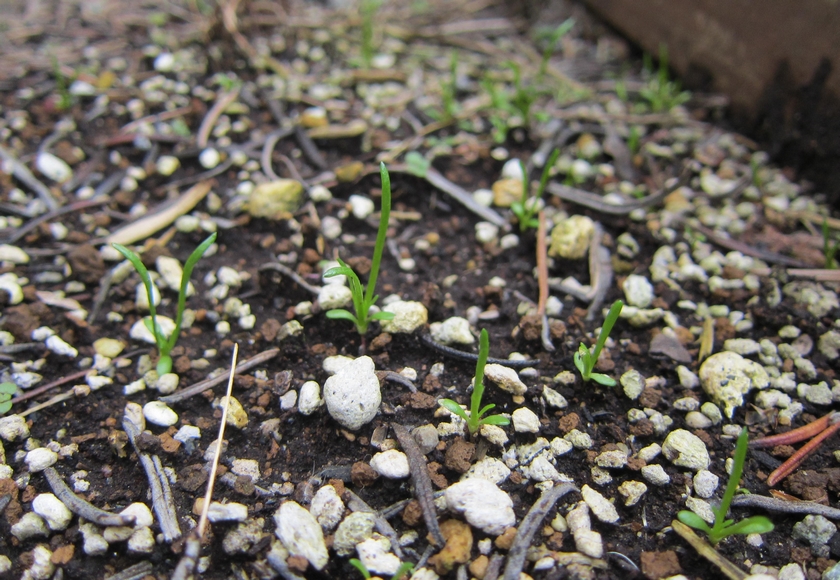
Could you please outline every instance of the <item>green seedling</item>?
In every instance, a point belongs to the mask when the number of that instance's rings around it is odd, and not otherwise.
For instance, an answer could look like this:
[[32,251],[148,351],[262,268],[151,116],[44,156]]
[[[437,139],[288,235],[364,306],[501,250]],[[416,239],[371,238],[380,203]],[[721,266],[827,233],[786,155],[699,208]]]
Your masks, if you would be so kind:
[[421,178],[426,178],[429,169],[431,165],[430,161],[417,151],[411,151],[405,155],[406,168],[407,172]]
[[170,353],[174,347],[180,334],[186,299],[186,295],[190,277],[195,266],[210,246],[216,239],[217,234],[214,232],[197,247],[191,254],[184,265],[180,284],[174,330],[170,336],[166,337],[157,321],[152,288],[153,283],[148,271],[137,254],[125,247],[116,243],[112,244],[133,266],[140,276],[146,290],[148,298],[150,313],[149,317],[144,318],[144,323],[154,336],[159,352],[159,357],[156,369],[160,376],[172,371],[172,360]]
[[391,206],[391,190],[389,174],[384,163],[380,163],[380,172],[382,184],[382,206],[380,214],[380,220],[367,287],[363,287],[358,276],[349,265],[338,257],[339,266],[331,268],[324,273],[324,277],[331,277],[341,275],[347,276],[351,292],[355,314],[343,309],[328,310],[325,315],[331,319],[342,319],[352,321],[356,326],[358,332],[362,337],[366,334],[369,322],[373,320],[390,320],[394,317],[393,313],[382,311],[377,312],[371,315],[369,311],[379,298],[374,293],[383,251],[385,244]]
[[458,107],[456,99],[457,91],[457,52],[453,50],[450,55],[450,61],[449,65],[450,71],[450,76],[447,82],[443,83],[442,91],[443,109],[443,114],[445,119],[451,119],[455,117]]
[[[660,45],[659,66],[657,74],[649,80],[646,86],[639,90],[639,94],[648,104],[651,110],[655,112],[666,112],[673,108],[686,102],[690,99],[690,92],[682,91],[679,82],[669,80],[668,65],[668,53],[667,48],[664,44]],[[645,55],[645,69],[651,72],[650,57]]]
[[12,403],[11,399],[17,390],[16,384],[9,382],[4,382],[0,384],[0,415],[3,415],[11,409]]
[[[414,565],[407,562],[402,562],[394,574],[391,578],[391,580],[400,580],[407,574],[413,571]],[[370,580],[373,578],[366,566],[359,560],[355,558],[351,558],[349,561],[350,564],[360,571],[365,580]]]
[[362,0],[360,9],[362,21],[361,27],[362,39],[361,54],[363,63],[366,68],[370,68],[374,54],[373,38],[374,24],[374,18],[379,7],[383,4],[384,0]]
[[471,396],[469,416],[458,403],[450,399],[443,399],[439,401],[442,406],[466,421],[471,439],[482,425],[506,425],[510,423],[509,419],[501,415],[484,415],[496,406],[492,404],[481,407],[485,386],[483,382],[485,367],[489,352],[489,338],[486,329],[481,330],[479,342],[479,352],[474,383],[474,388]]
[[51,57],[56,86],[56,93],[55,108],[59,111],[65,111],[71,108],[74,102],[73,96],[69,91],[69,87],[75,79],[76,75],[69,78],[62,73],[60,64],[55,56]]
[[556,49],[558,42],[572,29],[575,24],[574,18],[569,18],[556,27],[547,37],[546,45],[543,51],[537,79],[541,79],[545,76],[550,58]]
[[556,162],[560,153],[559,149],[555,149],[544,166],[538,190],[535,196],[529,199],[529,182],[524,164],[520,159],[520,165],[523,175],[523,191],[521,200],[512,203],[510,208],[519,221],[520,231],[523,233],[529,229],[536,229],[539,225],[538,219],[534,217],[539,208],[539,202],[544,192],[548,180],[550,176],[550,170]]
[[523,85],[521,70],[518,64],[513,61],[508,61],[506,64],[513,72],[514,97],[511,103],[521,116],[524,123],[527,125],[530,119],[532,104],[536,101],[537,95],[535,89],[529,85],[527,86]]
[[832,243],[830,230],[827,219],[824,218],[822,222],[823,251],[824,255],[824,269],[837,269],[837,262],[835,257],[840,246],[840,240],[834,240]]
[[743,473],[743,468],[746,457],[748,442],[748,432],[745,426],[738,437],[732,470],[720,506],[711,508],[715,515],[715,521],[712,528],[699,516],[690,511],[684,510],[677,514],[678,519],[687,526],[706,532],[710,541],[714,545],[728,536],[738,534],[746,535],[754,533],[760,534],[770,532],[775,528],[773,524],[766,516],[755,516],[742,520],[736,524],[733,520],[726,518],[731,502],[737,490],[739,482]]
[[618,383],[612,378],[603,374],[593,372],[594,368],[597,363],[600,353],[614,325],[618,318],[623,307],[623,301],[617,300],[612,305],[604,321],[595,346],[594,351],[590,351],[581,341],[578,351],[573,357],[574,363],[585,382],[592,380],[604,386],[614,386]]

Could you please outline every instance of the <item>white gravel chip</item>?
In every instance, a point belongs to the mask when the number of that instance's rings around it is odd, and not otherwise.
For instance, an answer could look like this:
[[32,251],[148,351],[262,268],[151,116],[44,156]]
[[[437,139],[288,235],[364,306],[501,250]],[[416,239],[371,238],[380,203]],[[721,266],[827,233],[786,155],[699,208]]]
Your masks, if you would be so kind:
[[662,453],[675,465],[696,471],[703,469],[707,469],[710,463],[710,459],[708,451],[704,443],[700,438],[684,429],[678,429],[668,434],[662,446]]
[[[142,319],[135,321],[130,330],[129,335],[132,339],[155,345],[156,341],[154,336],[150,330],[146,327]],[[165,336],[169,337],[175,328],[175,322],[171,318],[157,314],[156,320]]]
[[649,280],[644,276],[632,274],[626,278],[623,288],[627,304],[640,308],[647,308],[651,303],[655,295],[653,286]]
[[36,537],[49,536],[49,531],[45,522],[40,516],[33,512],[28,512],[22,516],[20,520],[15,524],[11,526],[10,532],[16,538],[21,541]]
[[711,498],[717,490],[719,483],[719,477],[706,469],[701,469],[693,476],[693,482],[695,493],[702,498],[707,499]]
[[35,165],[39,172],[46,177],[51,180],[58,183],[63,183],[70,179],[73,175],[73,170],[67,163],[58,157],[48,152],[42,152],[37,155]]
[[243,504],[235,502],[226,503],[222,503],[214,501],[210,505],[208,511],[208,519],[212,522],[233,521],[238,522],[242,522],[246,520],[248,516],[248,508]]
[[349,202],[351,207],[351,211],[356,218],[360,220],[364,220],[374,212],[375,208],[374,202],[370,198],[357,194],[349,196]]
[[475,339],[470,330],[469,321],[461,317],[452,317],[440,323],[432,323],[430,326],[430,332],[433,339],[438,342],[446,345],[453,344],[462,344],[467,345],[475,343]]
[[275,534],[291,555],[304,557],[317,570],[322,570],[327,563],[329,558],[321,527],[313,515],[307,510],[294,501],[285,501],[276,511],[273,517],[276,525]]
[[619,493],[624,497],[624,505],[629,507],[630,506],[636,505],[643,495],[647,492],[648,488],[644,483],[637,481],[630,480],[622,483],[618,488]]
[[564,439],[570,442],[576,449],[590,449],[593,444],[591,436],[577,429],[573,429],[564,436]]
[[135,518],[134,525],[135,528],[146,527],[150,527],[154,522],[154,518],[150,509],[146,504],[139,502],[134,502],[121,511],[120,514],[126,516],[132,516]]
[[734,352],[743,356],[755,354],[761,352],[761,347],[759,343],[753,339],[743,338],[733,338],[731,339],[727,339],[724,343],[723,349],[726,351]]
[[503,365],[490,363],[485,366],[485,378],[498,385],[501,389],[514,395],[524,395],[527,391],[527,386],[523,383],[514,369]]
[[18,247],[6,244],[0,244],[0,262],[9,262],[13,264],[25,264],[30,261],[30,257],[25,251]]
[[348,307],[352,302],[352,292],[348,287],[340,284],[327,284],[321,287],[318,296],[318,302],[323,310],[331,310]]
[[470,525],[477,528],[490,535],[497,535],[502,533],[505,529],[514,525],[515,521],[515,515],[512,508],[512,501],[508,494],[489,481],[479,478],[471,478],[451,485],[445,490],[444,495],[448,508],[463,515]]
[[91,556],[97,556],[105,554],[110,546],[101,534],[99,528],[93,524],[86,522],[79,525],[83,538],[83,550],[86,555]]
[[21,580],[47,580],[53,577],[55,571],[55,567],[51,560],[53,553],[45,544],[40,544],[30,551],[32,562],[28,569],[24,571]]
[[370,459],[370,466],[378,473],[384,477],[391,479],[402,479],[408,477],[410,473],[407,456],[403,452],[393,449],[377,453]]
[[315,412],[319,407],[323,405],[323,401],[320,394],[320,385],[315,381],[306,381],[301,387],[299,391],[298,404],[298,409],[301,414],[308,416]]
[[512,412],[512,420],[515,432],[520,433],[538,433],[540,429],[540,424],[539,417],[527,407],[521,407]]
[[497,485],[501,484],[509,477],[511,470],[501,461],[493,457],[487,456],[473,464],[470,468],[461,478],[462,481],[471,478],[481,478],[492,482]]
[[581,489],[581,494],[584,500],[594,515],[601,521],[605,523],[617,523],[619,520],[619,516],[614,506],[601,494],[587,485],[583,485]]
[[174,425],[178,422],[178,414],[162,401],[152,401],[147,403],[143,407],[143,416],[148,422],[158,426],[167,427]]
[[551,387],[544,386],[542,396],[548,406],[553,408],[562,409],[568,407],[568,402],[565,397],[555,390],[550,388]]
[[7,303],[11,305],[19,304],[24,298],[23,290],[19,283],[16,275],[11,272],[7,272],[7,273],[0,275],[0,289],[6,293],[7,297]]
[[709,524],[713,524],[715,520],[715,516],[709,503],[702,499],[693,497],[688,497],[686,500],[686,506],[691,511],[700,517]]
[[312,500],[310,507],[310,512],[316,519],[326,534],[335,529],[341,521],[345,510],[345,506],[343,502],[332,485],[325,485],[319,489]]
[[378,412],[381,401],[381,391],[379,381],[374,371],[374,362],[369,356],[363,356],[348,363],[325,381],[323,395],[329,414],[341,425],[351,430],[355,430],[372,421]]
[[341,556],[347,556],[353,552],[357,544],[371,537],[376,516],[372,513],[366,512],[355,512],[348,515],[339,525],[334,536],[333,548]]
[[29,437],[30,432],[28,427],[24,418],[19,415],[10,415],[5,417],[0,417],[0,439],[4,440],[8,442],[13,442],[18,439],[24,439]]
[[51,530],[56,531],[66,530],[73,516],[72,512],[52,493],[38,494],[32,502],[32,510],[37,514],[43,518]]
[[380,536],[376,536],[365,540],[356,545],[356,549],[359,559],[368,570],[373,573],[391,576],[396,572],[400,565],[400,559],[394,554],[390,553],[391,545],[390,541],[386,538]]
[[650,465],[647,465],[641,468],[641,473],[644,479],[653,485],[662,486],[668,485],[670,482],[670,478],[661,465],[657,464]]
[[634,400],[638,398],[644,390],[645,386],[645,379],[637,370],[631,369],[621,375],[619,381],[622,386],[624,394],[630,399]]
[[58,459],[57,453],[45,447],[41,447],[32,450],[26,453],[24,460],[28,468],[31,473],[39,472],[55,464]]
[[699,377],[704,390],[712,399],[715,403],[722,407],[727,417],[731,418],[736,408],[744,404],[743,396],[755,388],[760,389],[766,388],[770,382],[769,377],[763,367],[757,363],[746,359],[737,353],[725,351],[712,355],[700,366]]
[[149,527],[142,527],[137,529],[136,529],[128,540],[127,547],[129,553],[142,554],[148,554],[152,552],[155,546],[155,536]]
[[78,350],[73,347],[59,337],[54,335],[47,338],[45,342],[47,349],[56,354],[73,358],[78,357]]
[[383,332],[394,333],[412,333],[418,328],[426,324],[428,320],[428,312],[426,308],[422,303],[414,301],[403,301],[401,300],[390,303],[383,307],[383,311],[395,313],[393,320],[384,320],[380,322]]

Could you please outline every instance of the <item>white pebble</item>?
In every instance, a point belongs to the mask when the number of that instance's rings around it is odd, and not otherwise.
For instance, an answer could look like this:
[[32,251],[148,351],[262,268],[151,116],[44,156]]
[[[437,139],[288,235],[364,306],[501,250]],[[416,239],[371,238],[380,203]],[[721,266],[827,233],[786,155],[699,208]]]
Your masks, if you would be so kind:
[[512,414],[512,420],[515,432],[520,433],[539,433],[540,425],[539,417],[527,407],[522,407],[515,410]]
[[178,417],[177,413],[161,401],[152,401],[143,406],[143,415],[147,421],[155,425],[166,427],[174,425],[178,422]]
[[581,494],[584,500],[594,515],[603,522],[608,523],[617,523],[619,520],[619,516],[614,506],[601,494],[587,485],[583,485],[581,489]]
[[446,503],[449,509],[462,514],[471,525],[490,535],[497,535],[502,533],[505,529],[514,525],[515,517],[510,496],[491,482],[480,478],[472,478],[450,485],[444,492]]
[[73,516],[72,512],[52,493],[44,493],[36,496],[32,502],[32,510],[44,519],[51,530],[56,531],[66,530]]
[[407,477],[410,473],[407,456],[403,452],[392,449],[383,452],[377,453],[370,459],[370,466],[378,473],[384,477],[391,479],[402,479]]
[[31,473],[43,471],[45,469],[55,464],[58,459],[57,453],[45,447],[40,447],[27,452],[24,461],[27,465],[28,469]]
[[316,411],[323,403],[320,393],[320,385],[314,381],[307,381],[300,388],[298,400],[298,409],[301,414],[306,415],[310,415]]

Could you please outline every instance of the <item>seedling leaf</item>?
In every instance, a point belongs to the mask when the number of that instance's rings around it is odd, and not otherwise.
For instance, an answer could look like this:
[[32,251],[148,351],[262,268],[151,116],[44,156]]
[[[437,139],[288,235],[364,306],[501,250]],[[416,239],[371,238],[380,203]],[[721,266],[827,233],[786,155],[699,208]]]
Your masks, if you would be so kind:
[[692,528],[704,531],[710,534],[711,529],[707,523],[698,515],[693,512],[685,510],[678,512],[677,517],[681,522]]

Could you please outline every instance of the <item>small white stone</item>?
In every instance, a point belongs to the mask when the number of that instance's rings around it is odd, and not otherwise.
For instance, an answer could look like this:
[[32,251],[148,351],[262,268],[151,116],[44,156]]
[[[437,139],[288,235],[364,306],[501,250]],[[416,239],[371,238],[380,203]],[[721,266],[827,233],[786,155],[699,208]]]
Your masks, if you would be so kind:
[[469,469],[461,478],[462,481],[471,478],[476,477],[488,480],[497,485],[501,484],[509,477],[511,470],[501,461],[490,456],[486,456],[474,464]]
[[527,391],[527,386],[524,384],[515,370],[509,367],[499,364],[492,363],[485,366],[485,378],[496,384],[503,390],[514,395],[524,395]]
[[708,451],[704,443],[700,438],[685,430],[678,429],[668,434],[662,446],[662,452],[671,462],[678,466],[683,467],[696,471],[703,469],[707,469],[710,463],[710,459]]
[[261,474],[258,460],[254,459],[240,458],[236,458],[231,463],[231,472],[239,476],[246,476],[253,482],[257,482],[261,479]]
[[355,549],[355,545],[371,537],[375,520],[375,514],[367,512],[355,512],[348,515],[339,525],[334,536],[334,540],[333,547],[338,554],[342,556],[346,556],[352,553]]
[[177,413],[161,401],[152,401],[143,406],[143,415],[147,421],[155,425],[166,427],[174,425],[178,422],[178,417]]
[[36,537],[47,536],[49,535],[48,527],[42,518],[34,512],[28,512],[22,516],[16,524],[12,525],[10,530],[11,534],[21,541]]
[[704,361],[699,372],[699,377],[704,391],[712,397],[713,401],[723,408],[727,417],[731,418],[736,408],[743,404],[743,396],[754,388],[761,389],[768,387],[769,379],[767,373],[761,365],[749,360],[734,352],[725,351],[714,354]]
[[83,550],[86,555],[91,556],[99,556],[105,554],[110,546],[101,534],[98,527],[90,523],[86,522],[79,525],[83,538]]
[[528,478],[538,482],[553,481],[561,481],[567,479],[560,474],[545,454],[541,454],[536,457],[527,465],[522,467],[522,473]]
[[[132,339],[156,345],[156,341],[154,335],[146,326],[143,319],[136,321],[130,330],[129,335]],[[175,322],[171,318],[158,314],[156,317],[157,322],[165,336],[169,337],[175,328]]]
[[318,302],[323,310],[331,310],[348,307],[352,304],[352,291],[347,287],[340,284],[331,283],[321,287],[318,296]]
[[548,406],[553,408],[562,409],[568,407],[568,401],[557,391],[546,386],[543,389],[543,398]]
[[520,433],[538,433],[540,429],[540,424],[539,417],[527,407],[521,407],[512,412],[512,420],[515,432]]
[[389,576],[394,574],[400,566],[400,560],[396,555],[389,552],[391,545],[389,539],[379,536],[374,536],[356,545],[356,549],[359,559],[366,568],[372,573],[380,574]]
[[297,391],[291,390],[279,398],[279,402],[281,410],[286,411],[293,409],[297,401]]
[[121,511],[119,515],[127,516],[131,516],[135,518],[134,523],[134,528],[147,527],[153,526],[154,518],[150,509],[145,503],[138,502],[134,502]]
[[632,400],[634,400],[638,398],[644,390],[645,386],[645,379],[637,370],[632,369],[622,374],[619,380],[620,383],[626,396]]
[[645,480],[654,485],[661,486],[668,485],[670,482],[670,478],[661,465],[657,464],[650,465],[647,465],[641,468],[642,475]]
[[687,426],[693,429],[706,429],[713,425],[712,420],[702,413],[697,411],[692,411],[687,414],[685,419]]
[[158,173],[163,176],[170,176],[177,170],[180,165],[180,161],[177,157],[166,155],[159,157],[156,164],[156,168]]
[[51,530],[56,531],[66,530],[73,516],[72,512],[52,493],[38,494],[32,502],[32,510],[44,519]]
[[499,227],[493,223],[481,221],[475,225],[475,231],[476,241],[482,244],[493,242],[498,238],[499,231]]
[[428,312],[426,308],[422,303],[414,301],[400,301],[392,302],[383,307],[383,311],[394,313],[394,318],[391,320],[384,320],[380,322],[383,332],[394,333],[412,333],[418,328],[426,324],[428,320]]
[[317,570],[323,569],[329,558],[321,527],[315,518],[310,512],[294,501],[285,501],[273,515],[276,527],[275,533],[290,554],[303,557]]
[[149,554],[154,550],[155,544],[155,538],[153,533],[149,527],[141,527],[133,532],[128,540],[127,547],[129,553],[142,554]]
[[501,173],[501,179],[515,179],[521,182],[525,179],[520,160],[516,158],[511,158],[504,163]]
[[379,381],[374,371],[374,363],[370,357],[363,356],[347,364],[325,382],[323,396],[329,413],[338,423],[351,430],[355,430],[372,421],[378,412],[381,401],[381,389]]
[[315,412],[323,403],[320,394],[320,385],[314,381],[306,381],[301,387],[299,391],[298,404],[298,409],[301,414],[308,416]]
[[25,251],[18,247],[6,244],[0,244],[0,262],[8,262],[14,264],[25,264],[30,261],[30,257]]
[[220,152],[213,148],[206,148],[199,155],[199,163],[206,169],[213,169],[220,163],[221,157]]
[[603,522],[608,523],[617,523],[619,520],[619,516],[614,506],[601,494],[587,485],[583,485],[581,489],[581,494],[584,500],[594,515]]
[[317,491],[310,505],[310,512],[316,519],[326,533],[330,532],[336,528],[343,518],[345,507],[343,502],[332,485],[325,485]]
[[349,197],[349,202],[351,207],[351,211],[356,218],[360,220],[364,220],[374,212],[375,208],[374,202],[369,198],[365,196],[354,194]]
[[56,354],[64,356],[68,356],[74,358],[78,356],[78,350],[73,347],[59,337],[54,335],[47,338],[45,342],[47,349]]
[[24,297],[22,288],[18,282],[18,278],[13,272],[7,272],[7,273],[0,275],[0,290],[6,293],[8,304],[13,305],[18,304],[23,301]]
[[40,173],[49,179],[57,183],[64,183],[73,177],[73,169],[64,161],[58,157],[48,152],[42,152],[37,155],[35,165]]
[[578,449],[590,449],[593,444],[591,437],[586,433],[582,432],[577,429],[572,429],[562,438],[572,443],[573,446]]
[[619,493],[625,498],[624,502],[625,506],[631,506],[636,505],[648,488],[644,483],[630,480],[622,483],[618,488]]
[[653,286],[645,276],[631,274],[625,280],[623,288],[627,302],[627,304],[640,308],[647,308],[651,303],[655,295]]
[[402,479],[408,477],[410,473],[407,456],[403,452],[392,449],[383,452],[377,453],[370,459],[370,466],[378,473],[384,477],[391,479]]
[[24,571],[21,580],[48,580],[53,577],[55,570],[55,566],[51,560],[53,555],[50,549],[44,544],[40,544],[30,551],[32,562],[28,569]]
[[24,418],[17,414],[4,417],[0,417],[0,439],[4,440],[8,442],[13,442],[18,439],[24,439],[29,437],[30,432],[28,427]]
[[155,388],[163,395],[171,394],[176,390],[179,384],[179,376],[174,373],[165,373],[164,375],[160,376],[155,384]]
[[695,474],[693,478],[694,489],[696,494],[702,498],[707,499],[711,498],[717,489],[719,482],[719,477],[706,469],[702,469]]
[[246,520],[248,516],[248,508],[243,504],[235,502],[223,503],[214,501],[210,504],[208,512],[208,519],[212,522],[233,521],[238,522],[242,522]]
[[168,52],[161,52],[154,60],[153,66],[156,71],[165,73],[172,72],[175,64],[175,58],[173,54]]
[[451,485],[443,492],[449,509],[462,514],[471,525],[490,535],[497,535],[502,533],[505,529],[514,525],[515,521],[515,515],[512,508],[512,501],[508,494],[489,481],[478,478],[472,478]]
[[24,461],[31,473],[39,472],[55,464],[58,459],[57,453],[46,447],[40,447],[27,452]]

